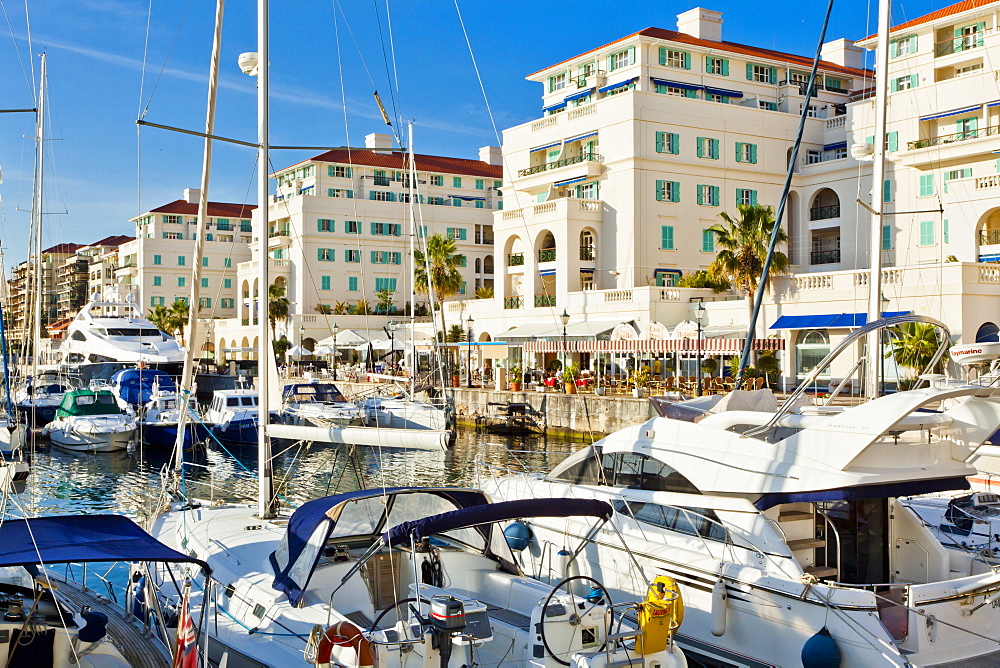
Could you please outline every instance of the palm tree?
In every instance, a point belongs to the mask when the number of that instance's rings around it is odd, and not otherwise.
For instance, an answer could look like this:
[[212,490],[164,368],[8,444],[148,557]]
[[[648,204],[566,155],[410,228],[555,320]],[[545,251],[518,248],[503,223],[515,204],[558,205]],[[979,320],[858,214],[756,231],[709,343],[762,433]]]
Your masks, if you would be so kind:
[[[920,373],[925,371],[932,360],[941,343],[940,334],[936,326],[927,323],[911,322],[898,325],[890,331],[889,346],[890,350],[886,353],[886,357],[890,357],[901,367],[907,368],[913,372],[911,382]],[[930,372],[937,373],[943,370],[943,357]]]
[[161,331],[172,335],[173,331],[172,314],[172,310],[164,305],[156,305],[148,311],[147,319]]
[[314,307],[314,311],[320,314],[327,315],[332,314],[332,309],[330,305],[324,304],[318,304]]
[[[775,223],[772,206],[739,204],[737,208],[740,217],[735,219],[725,212],[718,214],[725,224],[719,223],[707,229],[715,234],[715,243],[721,248],[709,268],[709,272],[717,281],[728,281],[745,294],[749,311],[752,307]],[[788,271],[790,263],[786,254],[776,250],[772,259],[769,276],[780,275]],[[788,242],[788,234],[779,228],[776,247]]]
[[290,302],[286,295],[286,291],[285,287],[276,283],[274,283],[268,286],[268,318],[272,334],[272,339],[276,339],[276,325],[279,321],[283,322],[288,319],[290,308]]
[[438,233],[426,238],[426,257],[423,251],[418,249],[414,251],[415,277],[415,286],[417,291],[431,295],[433,289],[433,296],[437,302],[441,316],[442,334],[447,331],[442,303],[461,289],[462,279],[458,269],[462,260],[456,253],[455,241]]
[[488,299],[494,297],[494,288],[491,286],[484,286],[479,288],[475,291],[475,295],[477,299]]
[[190,315],[190,306],[188,302],[178,298],[172,305],[169,310],[170,314],[170,324],[172,328],[172,334],[179,334],[179,337],[183,342],[185,338],[184,334],[185,329],[188,324]]

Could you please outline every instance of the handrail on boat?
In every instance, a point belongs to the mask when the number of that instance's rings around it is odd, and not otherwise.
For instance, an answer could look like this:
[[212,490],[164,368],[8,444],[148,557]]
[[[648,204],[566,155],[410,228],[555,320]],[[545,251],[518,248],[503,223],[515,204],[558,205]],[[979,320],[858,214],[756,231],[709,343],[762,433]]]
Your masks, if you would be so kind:
[[909,314],[880,319],[862,326],[846,337],[823,358],[810,372],[807,376],[786,399],[768,422],[743,433],[742,437],[752,437],[772,429],[781,417],[789,412],[807,388],[812,386],[822,372],[845,350],[850,347],[858,340],[872,332],[908,323],[923,323],[932,325],[940,329],[944,334],[942,341],[926,369],[934,368],[950,344],[950,331],[944,323],[928,316]]

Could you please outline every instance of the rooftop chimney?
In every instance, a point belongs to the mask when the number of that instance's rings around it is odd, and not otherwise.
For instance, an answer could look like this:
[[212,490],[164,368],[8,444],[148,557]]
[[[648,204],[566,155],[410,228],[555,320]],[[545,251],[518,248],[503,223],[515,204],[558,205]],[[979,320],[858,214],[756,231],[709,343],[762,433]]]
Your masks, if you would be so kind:
[[830,42],[824,43],[821,50],[821,59],[846,67],[858,69],[864,68],[864,50],[856,45],[851,41],[843,38]]
[[722,12],[697,7],[677,15],[677,28],[679,32],[701,39],[718,42],[722,42]]
[[502,165],[502,152],[500,147],[490,146],[486,146],[479,149],[479,159],[481,161],[494,166],[498,166]]
[[365,136],[365,147],[377,151],[392,151],[393,137],[387,134],[372,133]]
[[200,189],[190,188],[186,188],[184,191],[184,199],[187,203],[198,204],[201,198],[201,193]]

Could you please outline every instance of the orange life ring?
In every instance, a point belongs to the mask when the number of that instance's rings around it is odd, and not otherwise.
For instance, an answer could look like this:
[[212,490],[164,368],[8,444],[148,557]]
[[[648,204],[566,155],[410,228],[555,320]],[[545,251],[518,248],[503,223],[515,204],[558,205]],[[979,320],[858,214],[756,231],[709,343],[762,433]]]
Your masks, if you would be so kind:
[[332,650],[334,646],[351,647],[355,650],[357,657],[355,668],[374,668],[374,656],[371,643],[362,633],[358,627],[350,622],[342,621],[327,628],[320,639],[316,653],[315,664],[320,665],[326,665],[330,664]]

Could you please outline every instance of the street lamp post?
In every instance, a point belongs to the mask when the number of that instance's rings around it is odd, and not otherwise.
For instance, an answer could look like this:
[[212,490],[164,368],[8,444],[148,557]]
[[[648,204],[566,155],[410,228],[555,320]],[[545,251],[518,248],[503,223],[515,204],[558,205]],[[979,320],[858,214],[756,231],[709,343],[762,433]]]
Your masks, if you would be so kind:
[[397,322],[393,320],[388,323],[388,328],[390,339],[389,362],[389,371],[392,371],[395,350],[394,345],[394,333],[397,326]]
[[[883,328],[879,339],[881,346],[879,353],[880,359],[880,396],[885,396],[886,387],[885,376],[885,345],[887,341],[888,330]],[[883,293],[881,296],[881,308],[883,313],[877,314],[880,319],[888,309],[890,301]]]
[[560,317],[563,326],[562,335],[562,370],[564,373],[566,369],[567,337],[567,331],[566,331],[570,316],[564,307],[564,310]]
[[692,307],[693,316],[697,325],[697,391],[697,396],[702,396],[702,370],[701,366],[702,358],[702,331],[703,320],[706,314],[706,310],[703,302],[699,301]]
[[336,381],[337,379],[338,345],[337,342],[337,335],[339,331],[338,325],[335,322],[332,329],[333,335],[333,347],[334,353],[333,380]]
[[473,318],[470,314],[467,320],[468,329],[467,330],[467,387],[471,389],[473,387],[472,382],[472,376],[471,357],[473,333]]
[[206,337],[207,341],[206,352],[211,352],[212,354],[213,363],[217,368],[219,361],[219,356],[213,344],[214,334],[214,319],[210,319],[206,326]]

